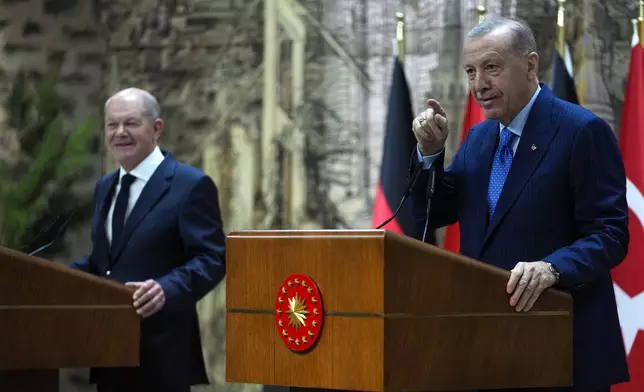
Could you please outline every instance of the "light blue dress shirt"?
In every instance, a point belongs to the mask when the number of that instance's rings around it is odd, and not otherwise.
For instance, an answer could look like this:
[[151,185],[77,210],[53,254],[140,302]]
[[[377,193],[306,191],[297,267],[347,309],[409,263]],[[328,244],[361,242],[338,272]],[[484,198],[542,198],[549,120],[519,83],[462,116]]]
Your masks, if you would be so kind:
[[[514,141],[512,146],[513,154],[515,154],[524,128],[533,105],[541,89],[540,85],[538,86],[530,101],[507,126],[507,129],[518,136]],[[423,162],[423,169],[429,169],[435,160],[443,151],[433,155],[426,156],[422,156],[417,145],[417,155],[420,162],[421,158]],[[500,123],[499,123],[499,134],[506,126]]]

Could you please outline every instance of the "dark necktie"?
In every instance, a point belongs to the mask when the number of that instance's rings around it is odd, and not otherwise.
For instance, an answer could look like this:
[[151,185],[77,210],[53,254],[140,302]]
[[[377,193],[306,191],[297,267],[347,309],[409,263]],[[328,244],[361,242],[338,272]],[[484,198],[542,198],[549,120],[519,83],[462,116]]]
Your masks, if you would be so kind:
[[111,249],[116,249],[121,238],[124,226],[126,213],[130,194],[130,187],[136,178],[130,174],[126,174],[121,179],[121,186],[116,201],[112,219],[112,234]]
[[492,168],[490,175],[488,194],[489,220],[492,217],[501,194],[504,184],[512,163],[513,155],[512,143],[517,136],[517,135],[505,128],[501,132],[500,140],[494,158]]

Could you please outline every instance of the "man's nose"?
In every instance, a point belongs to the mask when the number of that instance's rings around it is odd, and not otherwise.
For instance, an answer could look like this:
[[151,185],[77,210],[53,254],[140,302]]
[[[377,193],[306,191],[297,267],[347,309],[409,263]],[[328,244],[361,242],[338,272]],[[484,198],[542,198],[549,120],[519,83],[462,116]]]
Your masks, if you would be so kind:
[[116,129],[116,130],[115,134],[118,135],[116,136],[124,134],[125,132],[123,124],[119,124]]
[[474,82],[474,89],[477,93],[481,93],[489,88],[489,82],[487,78],[484,73],[480,72],[478,72],[475,77]]

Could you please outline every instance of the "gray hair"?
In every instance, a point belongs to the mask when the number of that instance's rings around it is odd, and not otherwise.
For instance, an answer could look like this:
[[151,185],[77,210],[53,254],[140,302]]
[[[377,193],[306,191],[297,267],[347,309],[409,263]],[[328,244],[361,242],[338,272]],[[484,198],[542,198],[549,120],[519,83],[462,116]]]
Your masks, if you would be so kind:
[[478,25],[471,29],[467,36],[472,38],[484,36],[502,27],[507,27],[510,31],[512,35],[510,49],[515,55],[524,56],[537,51],[536,41],[532,30],[525,21],[517,18],[513,18],[498,16],[494,16],[485,19]]
[[150,93],[144,90],[136,88],[128,88],[119,91],[110,97],[105,103],[104,108],[107,109],[107,107],[113,98],[122,95],[137,95],[141,101],[142,109],[142,115],[151,119],[156,120],[157,118],[161,118],[161,108],[156,98]]

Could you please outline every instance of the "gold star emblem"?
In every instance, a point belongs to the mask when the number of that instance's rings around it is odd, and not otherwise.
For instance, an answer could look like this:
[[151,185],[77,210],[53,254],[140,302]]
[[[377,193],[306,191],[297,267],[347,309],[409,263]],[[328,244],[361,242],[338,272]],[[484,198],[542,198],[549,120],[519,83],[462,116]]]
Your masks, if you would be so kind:
[[303,299],[296,293],[295,297],[289,299],[289,308],[287,312],[289,316],[289,326],[294,327],[298,330],[300,326],[306,326],[306,322],[307,316],[306,316],[309,312],[306,308],[305,299]]

